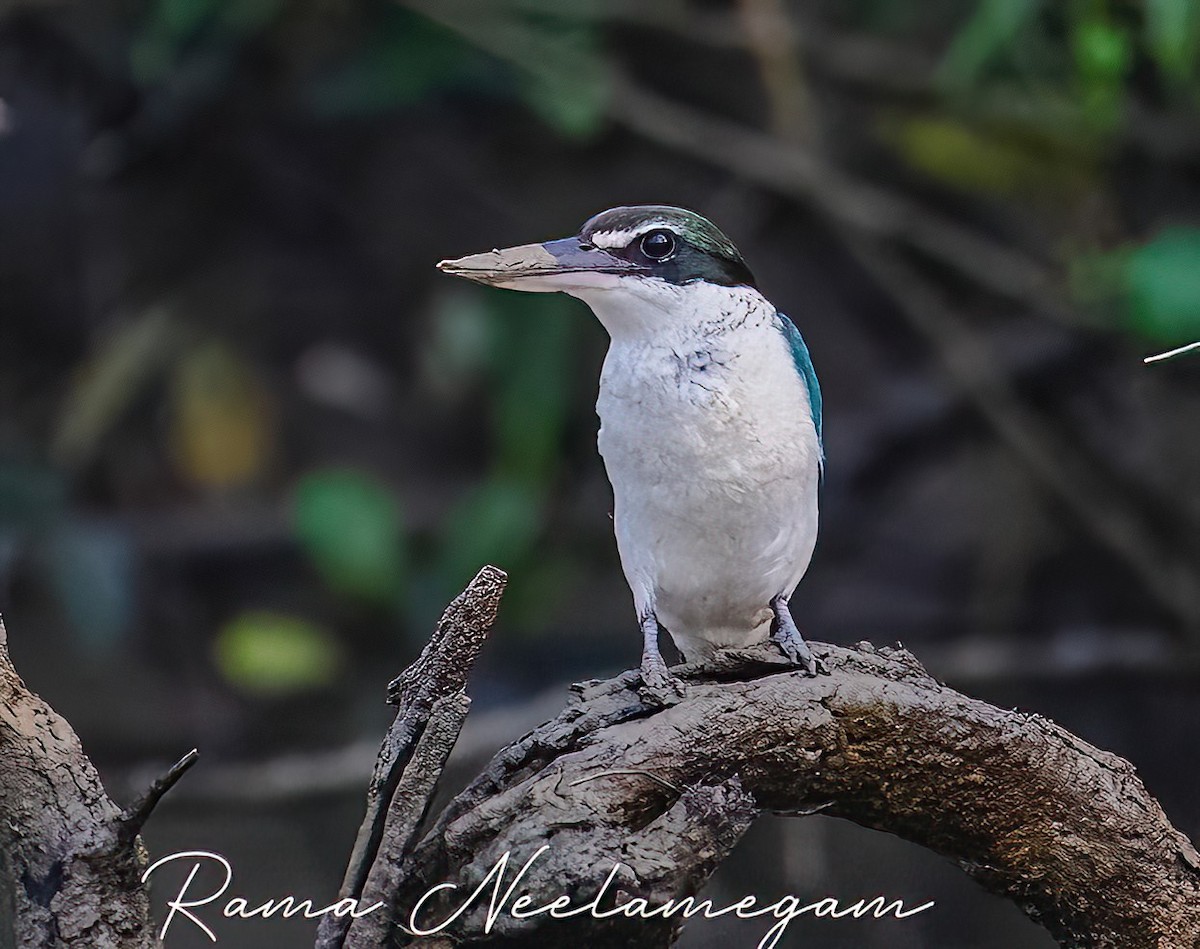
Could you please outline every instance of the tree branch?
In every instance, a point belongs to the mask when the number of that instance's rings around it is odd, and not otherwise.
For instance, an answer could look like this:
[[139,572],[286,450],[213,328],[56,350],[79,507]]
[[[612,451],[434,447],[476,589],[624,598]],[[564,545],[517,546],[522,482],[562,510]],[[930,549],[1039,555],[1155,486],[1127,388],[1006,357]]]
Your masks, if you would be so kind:
[[[607,899],[621,903],[639,896],[653,905],[696,892],[760,810],[799,815],[816,809],[903,837],[951,858],[989,891],[1010,897],[1067,947],[1194,947],[1200,939],[1200,853],[1167,819],[1127,761],[1095,748],[1043,717],[995,708],[937,683],[904,649],[874,649],[862,643],[855,649],[821,646],[833,675],[812,679],[779,668],[768,651],[723,657],[723,665],[682,671],[690,679],[687,697],[672,709],[649,709],[638,698],[636,672],[578,687],[564,712],[498,754],[481,776],[451,802],[406,860],[388,902],[394,946],[413,940],[403,930],[418,899],[439,882],[457,882],[461,890],[423,905],[420,924],[444,920],[510,851],[509,879],[543,845],[548,846],[517,887],[539,906],[567,893],[579,906],[599,891],[614,864],[621,868]],[[520,921],[502,913],[489,935],[485,930],[486,899],[455,921],[451,934],[457,946],[484,946],[519,937],[522,945],[561,945],[563,940],[585,938],[587,946],[668,946],[677,921],[628,918],[553,920],[545,914]]]
[[123,841],[131,842],[139,833],[154,809],[168,791],[170,791],[199,758],[198,749],[192,749],[161,776],[153,781],[145,793],[130,807],[123,812],[120,818],[120,836]]
[[139,881],[146,857],[133,824],[145,818],[166,787],[145,797],[149,803],[125,814],[109,798],[70,725],[25,685],[9,659],[7,633],[0,621],[0,899],[11,914],[14,945],[27,949],[42,947],[84,947],[88,949],[148,949],[158,944],[150,917],[149,897]]
[[[426,813],[437,782],[470,706],[465,693],[466,680],[494,622],[507,581],[504,571],[486,565],[444,612],[430,640],[416,661],[388,686],[388,701],[399,709],[381,748],[368,789],[366,810],[339,894],[340,898],[373,901],[376,888],[385,886],[394,878],[390,864],[407,851]],[[376,921],[365,918],[351,930],[352,917],[326,916],[319,927],[317,949],[372,945],[377,940]]]

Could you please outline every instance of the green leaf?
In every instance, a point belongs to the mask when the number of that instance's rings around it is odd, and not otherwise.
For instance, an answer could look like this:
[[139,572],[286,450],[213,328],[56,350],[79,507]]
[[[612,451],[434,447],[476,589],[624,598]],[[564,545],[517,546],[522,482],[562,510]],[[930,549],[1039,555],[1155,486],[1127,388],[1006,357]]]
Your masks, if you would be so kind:
[[338,593],[380,605],[394,604],[402,587],[405,571],[405,540],[399,504],[390,490],[373,476],[355,470],[323,470],[307,474],[297,486],[293,501],[293,520],[298,539],[327,584]]
[[1194,0],[1145,0],[1145,42],[1151,54],[1166,75],[1177,83],[1186,82],[1194,72],[1200,38],[1200,10]]
[[301,618],[267,611],[250,611],[237,616],[220,630],[214,644],[214,662],[225,680],[240,690],[262,696],[276,696],[328,686],[336,680],[344,664],[344,654],[339,642],[326,629]]
[[485,563],[502,564],[507,570],[515,571],[520,563],[530,556],[543,527],[545,498],[540,487],[501,477],[497,477],[483,484],[461,501],[447,520],[443,537],[442,575],[447,587],[459,588]]
[[938,70],[938,82],[948,89],[964,89],[977,83],[988,68],[1007,55],[1013,48],[1021,31],[1041,7],[1041,0],[980,0],[973,15],[958,33],[946,53]]
[[497,336],[492,373],[495,397],[496,466],[503,475],[543,485],[552,478],[562,451],[562,439],[570,403],[570,388],[573,372],[572,353],[576,327],[586,316],[577,303],[561,295],[495,296]]
[[242,35],[251,34],[269,26],[284,9],[284,0],[224,0],[220,23],[234,33]]
[[1132,44],[1127,32],[1105,21],[1097,19],[1087,19],[1076,25],[1073,37],[1073,51],[1078,71],[1085,82],[1104,82],[1123,79],[1132,61],[1133,53]]
[[1175,227],[1164,230],[1144,245],[1131,251],[1125,259],[1124,279],[1130,325],[1149,340],[1169,346],[1186,344],[1200,336],[1200,228]]
[[537,75],[530,77],[523,87],[524,100],[544,121],[568,138],[585,139],[596,135],[602,127],[609,94],[609,85],[602,70],[584,67],[593,61],[585,58],[577,69],[572,72],[554,75]]
[[930,115],[905,118],[883,126],[882,134],[893,141],[910,165],[946,183],[966,190],[1011,195],[1033,194],[1054,199],[1072,198],[1094,184],[1094,174],[1078,141],[1065,148],[1052,139],[1034,137],[1027,129],[1007,127],[978,127],[953,119]]
[[185,40],[213,17],[221,5],[221,0],[158,0],[153,16],[162,26],[166,35],[176,42]]
[[455,85],[479,69],[480,60],[472,50],[449,30],[404,10],[390,9],[376,32],[358,47],[354,57],[313,86],[310,93],[312,103],[318,113],[325,116],[368,115],[417,101],[435,90]]

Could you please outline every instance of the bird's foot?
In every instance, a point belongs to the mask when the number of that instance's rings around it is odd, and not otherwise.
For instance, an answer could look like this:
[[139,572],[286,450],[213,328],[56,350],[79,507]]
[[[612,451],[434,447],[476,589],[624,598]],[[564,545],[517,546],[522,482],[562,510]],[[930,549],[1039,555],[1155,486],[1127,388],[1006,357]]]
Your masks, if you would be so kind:
[[807,676],[830,675],[829,670],[823,660],[815,656],[807,643],[798,636],[793,639],[773,635],[772,640],[790,663],[803,669]]
[[638,691],[641,699],[648,705],[667,707],[677,704],[685,696],[685,687],[682,681],[671,673],[660,655],[648,659],[644,658],[641,668],[642,684]]
[[771,603],[775,616],[771,640],[791,663],[802,668],[808,676],[829,675],[829,669],[823,661],[814,655],[810,647],[801,635],[792,618],[786,600],[777,599]]

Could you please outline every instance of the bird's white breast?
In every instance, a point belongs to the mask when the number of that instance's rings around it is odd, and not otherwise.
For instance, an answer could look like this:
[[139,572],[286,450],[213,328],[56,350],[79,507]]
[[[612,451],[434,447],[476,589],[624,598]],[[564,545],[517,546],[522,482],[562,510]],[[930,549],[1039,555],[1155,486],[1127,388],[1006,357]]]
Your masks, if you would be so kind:
[[601,423],[598,443],[614,492],[616,533],[622,564],[639,607],[651,606],[689,659],[704,655],[715,646],[747,644],[768,635],[770,598],[793,589],[807,567],[816,540],[819,449],[805,388],[771,305],[754,290],[697,283],[669,289],[677,296],[663,303],[660,324],[645,326],[655,315],[644,308],[636,320],[612,306],[604,313],[602,301],[588,300],[614,337],[603,367],[597,408]]

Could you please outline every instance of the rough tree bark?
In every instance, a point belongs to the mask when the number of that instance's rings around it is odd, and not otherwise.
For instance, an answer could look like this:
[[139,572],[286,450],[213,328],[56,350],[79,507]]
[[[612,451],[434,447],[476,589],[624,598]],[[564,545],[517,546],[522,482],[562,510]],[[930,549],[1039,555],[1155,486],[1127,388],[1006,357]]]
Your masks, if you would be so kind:
[[[341,899],[354,899],[366,905],[384,899],[401,885],[396,875],[397,861],[390,856],[408,853],[427,814],[439,778],[468,713],[470,703],[465,691],[467,678],[495,620],[508,577],[504,572],[490,565],[484,567],[444,612],[429,642],[417,660],[388,685],[388,701],[399,708],[382,746],[368,790],[367,808],[339,894]],[[355,920],[348,916],[326,916],[319,926],[316,949],[332,949],[345,945],[384,944],[391,915],[366,915]]]
[[195,760],[195,751],[186,756],[129,809],[123,810],[110,800],[70,725],[22,682],[10,659],[6,630],[0,620],[0,903],[0,945],[34,949],[53,947],[86,947],[92,949],[140,949],[157,945],[148,898],[139,878],[146,865],[146,853],[137,834],[158,800]]
[[[852,649],[818,645],[833,674],[813,679],[782,667],[771,649],[722,657],[718,665],[682,670],[690,685],[685,700],[667,709],[649,707],[638,697],[636,672],[578,686],[562,714],[500,752],[475,782],[451,801],[422,836],[379,849],[375,860],[389,886],[364,896],[387,901],[387,915],[373,914],[322,946],[369,947],[444,943],[405,932],[418,899],[437,883],[455,882],[460,889],[425,904],[420,922],[426,928],[446,918],[490,873],[507,850],[512,855],[504,886],[541,846],[550,846],[522,878],[512,897],[527,892],[540,907],[567,893],[578,907],[600,891],[613,865],[621,865],[606,906],[641,897],[652,907],[696,893],[761,811],[800,815],[818,810],[903,837],[953,859],[986,889],[1012,899],[1067,947],[1194,949],[1200,945],[1200,853],[1168,820],[1127,761],[1088,744],[1042,716],[1000,709],[958,693],[933,679],[909,652],[860,644]],[[571,939],[591,947],[668,946],[677,934],[679,918],[552,919],[547,913],[523,921],[502,913],[486,932],[487,895],[447,929],[445,946],[560,945]],[[465,673],[460,666],[445,688],[426,680],[431,695],[456,695]],[[393,804],[409,814],[426,808],[405,797]],[[456,648],[443,636],[441,649]]]
[[[819,810],[899,835],[954,859],[987,889],[1013,899],[1068,947],[1192,949],[1200,945],[1200,853],[1167,819],[1126,761],[1087,744],[1045,718],[992,707],[939,684],[904,649],[818,647],[833,674],[809,679],[779,665],[770,649],[725,656],[706,668],[683,668],[688,695],[672,708],[650,708],[638,697],[636,672],[575,687],[563,713],[501,751],[480,776],[432,819],[428,816],[438,777],[467,712],[466,678],[495,616],[506,578],[487,567],[448,609],[421,658],[393,683],[390,698],[399,708],[369,788],[367,813],[343,885],[342,896],[385,904],[376,914],[328,922],[318,934],[319,947],[529,945],[668,946],[677,934],[679,917],[556,920],[545,914],[521,920],[503,912],[486,932],[486,897],[441,936],[416,941],[404,928],[417,901],[437,883],[455,882],[461,890],[426,902],[421,923],[443,919],[511,851],[505,883],[544,845],[508,901],[527,893],[538,906],[568,894],[576,907],[592,899],[616,866],[605,907],[641,898],[651,907],[696,893],[760,813],[804,814]],[[0,921],[12,921],[8,946],[149,947],[156,943],[139,874],[147,862],[136,833],[157,801],[195,758],[190,754],[126,812],[110,801],[66,722],[26,689],[12,667],[0,626],[0,842],[5,860]]]
[[[1200,946],[1200,854],[1170,823],[1125,760],[1094,748],[1043,717],[989,707],[937,683],[904,650],[874,650],[865,644],[853,649],[821,646],[833,675],[810,680],[794,672],[741,671],[732,681],[692,681],[684,702],[652,713],[639,702],[634,675],[583,687],[562,715],[502,752],[473,784],[453,801],[405,863],[404,884],[393,899],[400,919],[427,888],[446,879],[461,881],[468,893],[508,847],[524,856],[544,842],[552,848],[521,883],[541,904],[564,892],[595,893],[613,862],[624,864],[623,897],[643,896],[653,904],[694,892],[747,825],[744,805],[785,814],[819,810],[904,837],[952,858],[987,889],[1013,899],[1065,946],[1178,949]],[[498,929],[552,946],[577,925],[540,917],[523,925],[502,916]],[[650,934],[644,921],[614,918],[587,938],[588,946],[623,945]],[[464,945],[485,944],[481,913],[473,913],[453,928]],[[665,867],[662,854],[709,850],[710,860]],[[670,928],[637,945],[667,945]],[[445,901],[425,919],[442,919],[454,901]]]

